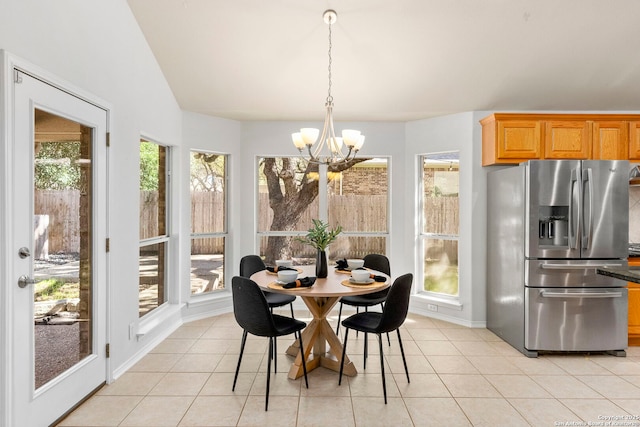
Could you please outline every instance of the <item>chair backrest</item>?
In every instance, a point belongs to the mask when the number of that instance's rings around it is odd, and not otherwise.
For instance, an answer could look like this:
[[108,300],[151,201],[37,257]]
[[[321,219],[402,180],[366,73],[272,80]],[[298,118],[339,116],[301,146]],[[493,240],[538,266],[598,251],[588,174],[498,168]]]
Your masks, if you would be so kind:
[[389,259],[385,256],[380,254],[369,254],[364,256],[363,261],[364,259],[364,267],[379,271],[387,275],[391,276]]
[[232,278],[232,294],[234,313],[237,323],[245,330],[249,333],[259,336],[276,336],[276,327],[265,297],[259,286],[253,281],[244,277],[236,276]]
[[255,273],[266,269],[265,265],[261,258],[257,255],[248,255],[241,258],[240,263],[240,276],[248,278]]
[[413,276],[410,272],[397,278],[391,286],[387,296],[380,323],[376,329],[379,333],[392,331],[400,327],[404,322],[407,316],[411,291],[413,279]]

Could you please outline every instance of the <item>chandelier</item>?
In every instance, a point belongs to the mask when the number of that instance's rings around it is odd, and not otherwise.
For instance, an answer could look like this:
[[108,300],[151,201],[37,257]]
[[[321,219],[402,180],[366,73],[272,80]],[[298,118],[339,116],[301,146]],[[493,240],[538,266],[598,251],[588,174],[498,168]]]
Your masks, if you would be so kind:
[[[308,162],[335,166],[346,163],[353,159],[364,143],[364,136],[360,131],[349,129],[342,130],[342,137],[336,137],[335,133],[332,113],[333,107],[333,98],[331,93],[332,77],[331,71],[332,61],[332,37],[331,26],[337,21],[337,13],[330,9],[323,13],[324,22],[329,25],[328,76],[328,93],[325,104],[326,112],[324,124],[319,140],[319,129],[313,128],[303,128],[298,132],[292,134],[292,141],[301,154],[306,145],[308,153]],[[348,151],[344,153],[345,146]]]

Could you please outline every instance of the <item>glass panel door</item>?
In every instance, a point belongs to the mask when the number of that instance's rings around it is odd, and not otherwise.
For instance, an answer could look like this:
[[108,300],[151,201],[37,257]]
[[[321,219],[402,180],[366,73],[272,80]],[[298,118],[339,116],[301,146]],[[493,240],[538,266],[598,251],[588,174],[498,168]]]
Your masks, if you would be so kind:
[[11,281],[7,283],[11,298],[10,314],[12,321],[7,332],[10,344],[11,404],[8,425],[22,426],[51,425],[66,412],[105,382],[107,375],[106,327],[107,323],[107,260],[106,251],[107,229],[107,150],[106,145],[107,111],[22,72],[17,72],[13,92],[13,130],[15,136],[11,142],[12,160],[7,175],[11,181],[9,221],[11,225]]
[[35,353],[34,367],[35,375],[35,389],[40,387],[92,353],[92,226],[92,128],[36,108],[35,113],[34,160],[34,203],[33,252],[35,285],[33,289]]

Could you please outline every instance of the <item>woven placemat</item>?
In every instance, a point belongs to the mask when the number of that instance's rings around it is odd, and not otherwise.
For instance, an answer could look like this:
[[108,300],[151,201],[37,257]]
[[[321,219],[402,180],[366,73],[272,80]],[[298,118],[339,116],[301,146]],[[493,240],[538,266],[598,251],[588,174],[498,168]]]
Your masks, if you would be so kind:
[[[337,267],[335,271],[335,272],[341,274],[351,274],[352,270],[337,269]],[[369,270],[369,268],[365,268],[365,270]]]
[[353,283],[348,280],[345,280],[340,283],[344,286],[356,288],[370,288],[381,287],[386,285],[386,282],[374,282],[370,284],[359,284]]
[[[272,275],[276,275],[277,277],[277,272],[271,272],[268,270],[266,270],[267,274]],[[300,268],[294,267],[299,274],[303,273],[303,270]]]
[[[281,290],[285,289],[282,285],[276,282],[272,282],[268,284],[267,287],[271,289]],[[288,288],[285,290],[299,290],[309,288],[307,287],[296,287],[292,288]]]

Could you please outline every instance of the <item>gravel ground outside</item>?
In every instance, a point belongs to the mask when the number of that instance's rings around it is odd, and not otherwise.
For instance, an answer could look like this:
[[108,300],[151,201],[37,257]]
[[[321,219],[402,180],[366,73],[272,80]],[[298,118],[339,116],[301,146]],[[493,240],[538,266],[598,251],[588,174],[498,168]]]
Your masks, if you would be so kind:
[[[53,321],[47,324],[42,323],[42,314],[35,319],[34,329],[35,347],[35,388],[40,387],[74,365],[79,361],[79,323],[72,321],[64,316],[50,317]],[[55,277],[67,281],[78,281],[78,253],[60,254],[50,254],[47,260],[34,260],[34,278],[41,280],[47,277]],[[57,320],[68,321],[61,323],[56,323]]]
[[69,324],[59,324],[35,325],[35,387],[38,388],[58,375],[71,367],[79,361],[79,322]]

